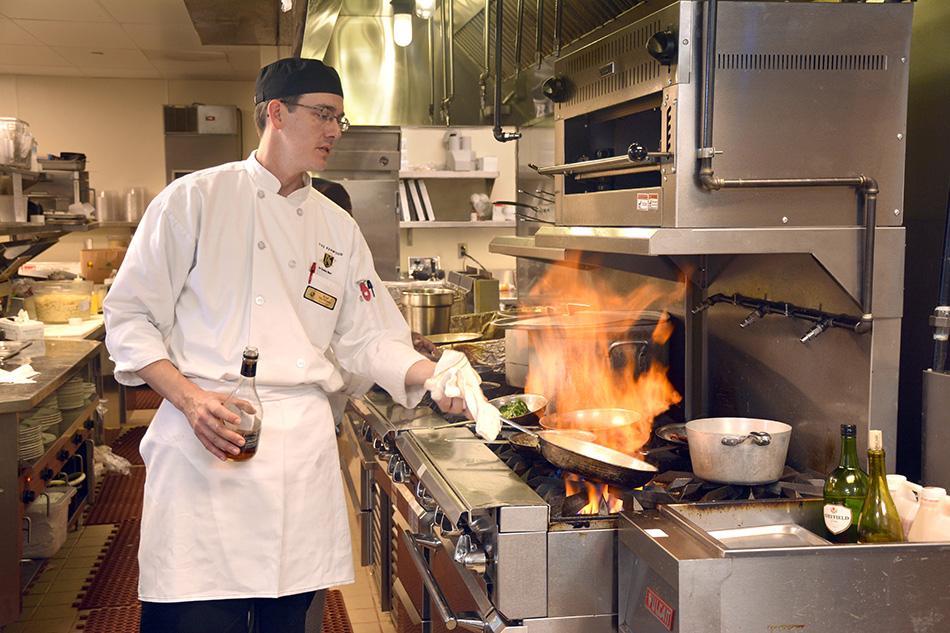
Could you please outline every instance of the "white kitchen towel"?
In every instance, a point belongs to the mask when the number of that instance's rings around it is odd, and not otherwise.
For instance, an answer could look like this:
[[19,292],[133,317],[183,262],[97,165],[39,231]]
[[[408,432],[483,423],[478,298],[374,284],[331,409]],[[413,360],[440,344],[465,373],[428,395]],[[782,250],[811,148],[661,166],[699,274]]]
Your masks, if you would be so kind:
[[500,414],[496,408],[489,404],[480,387],[481,379],[472,367],[465,355],[455,350],[446,350],[439,359],[433,377],[426,381],[425,386],[434,401],[438,402],[445,398],[462,398],[469,414],[473,417],[476,423],[476,433],[490,442],[496,438],[501,429]]
[[8,371],[0,369],[0,383],[9,384],[13,384],[36,383],[30,378],[39,374],[39,372],[35,371],[30,364],[23,365],[12,371]]

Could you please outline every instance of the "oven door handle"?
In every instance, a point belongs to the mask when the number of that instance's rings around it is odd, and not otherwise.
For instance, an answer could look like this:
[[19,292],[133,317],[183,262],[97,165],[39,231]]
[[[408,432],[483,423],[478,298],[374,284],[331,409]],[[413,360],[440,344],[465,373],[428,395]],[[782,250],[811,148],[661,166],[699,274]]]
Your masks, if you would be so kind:
[[655,165],[659,163],[659,159],[673,157],[670,152],[648,152],[640,143],[634,143],[629,146],[625,155],[545,167],[538,167],[534,165],[528,165],[539,174],[550,176],[564,174],[581,174],[585,173],[627,169],[633,166],[640,166]]
[[488,623],[475,612],[462,612],[457,614],[452,610],[436,580],[434,575],[420,548],[419,541],[423,540],[428,546],[433,543],[431,539],[426,539],[424,535],[416,535],[406,528],[402,534],[411,558],[425,585],[439,614],[448,630],[454,630],[460,626],[471,631],[482,632],[487,631]]

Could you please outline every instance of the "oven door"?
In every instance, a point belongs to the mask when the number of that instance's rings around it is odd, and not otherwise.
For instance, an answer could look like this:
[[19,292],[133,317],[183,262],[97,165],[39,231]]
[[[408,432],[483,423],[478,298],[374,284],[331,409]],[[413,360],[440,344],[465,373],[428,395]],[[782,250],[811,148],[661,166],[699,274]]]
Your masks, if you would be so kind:
[[338,429],[338,450],[340,455],[342,472],[347,492],[354,507],[358,512],[358,518],[360,537],[360,561],[362,566],[373,565],[372,530],[374,499],[374,472],[377,467],[373,447],[367,439],[363,431],[366,425],[362,416],[348,403],[342,420]]

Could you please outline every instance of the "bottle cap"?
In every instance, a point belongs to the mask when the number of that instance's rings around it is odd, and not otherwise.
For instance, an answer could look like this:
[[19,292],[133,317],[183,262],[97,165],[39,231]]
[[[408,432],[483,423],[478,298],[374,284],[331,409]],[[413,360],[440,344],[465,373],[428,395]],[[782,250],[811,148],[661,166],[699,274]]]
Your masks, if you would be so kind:
[[894,491],[896,490],[907,481],[906,476],[898,474],[887,474],[886,478],[889,490]]
[[924,487],[920,494],[922,500],[938,501],[946,495],[946,489],[941,487]]
[[840,428],[842,436],[849,436],[853,437],[856,436],[856,431],[857,427],[853,424],[841,424]]
[[869,450],[874,450],[878,451],[883,450],[883,446],[882,431],[878,430],[869,430]]

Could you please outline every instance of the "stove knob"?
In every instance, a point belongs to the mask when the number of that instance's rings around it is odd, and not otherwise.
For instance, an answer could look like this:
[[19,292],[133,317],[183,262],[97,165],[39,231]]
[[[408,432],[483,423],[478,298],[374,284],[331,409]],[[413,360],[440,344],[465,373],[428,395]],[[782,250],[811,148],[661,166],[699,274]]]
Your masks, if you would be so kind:
[[84,441],[84,437],[82,433],[77,431],[72,437],[71,439],[73,443],[74,444],[78,446],[79,445]]
[[567,96],[568,88],[566,80],[562,77],[553,76],[547,79],[542,83],[542,94],[555,103],[559,103],[564,101]]
[[670,66],[676,58],[677,51],[676,42],[676,35],[670,30],[664,30],[656,33],[647,41],[647,52],[653,57],[662,65]]
[[45,481],[48,482],[53,478],[54,474],[53,469],[47,467],[42,470],[40,474],[40,478]]
[[94,420],[90,418],[91,419],[87,419],[83,424],[83,427],[88,430],[92,430],[94,428],[95,424]]
[[31,490],[25,490],[22,496],[22,501],[26,504],[30,504],[34,502],[36,498],[36,492]]
[[630,145],[627,150],[627,156],[631,162],[642,162],[648,159],[648,150],[642,145],[635,142]]
[[66,462],[70,457],[70,453],[67,450],[63,449],[56,454],[57,459],[62,462]]
[[411,473],[411,470],[403,460],[398,460],[393,468],[392,478],[395,483],[405,483],[409,481]]

